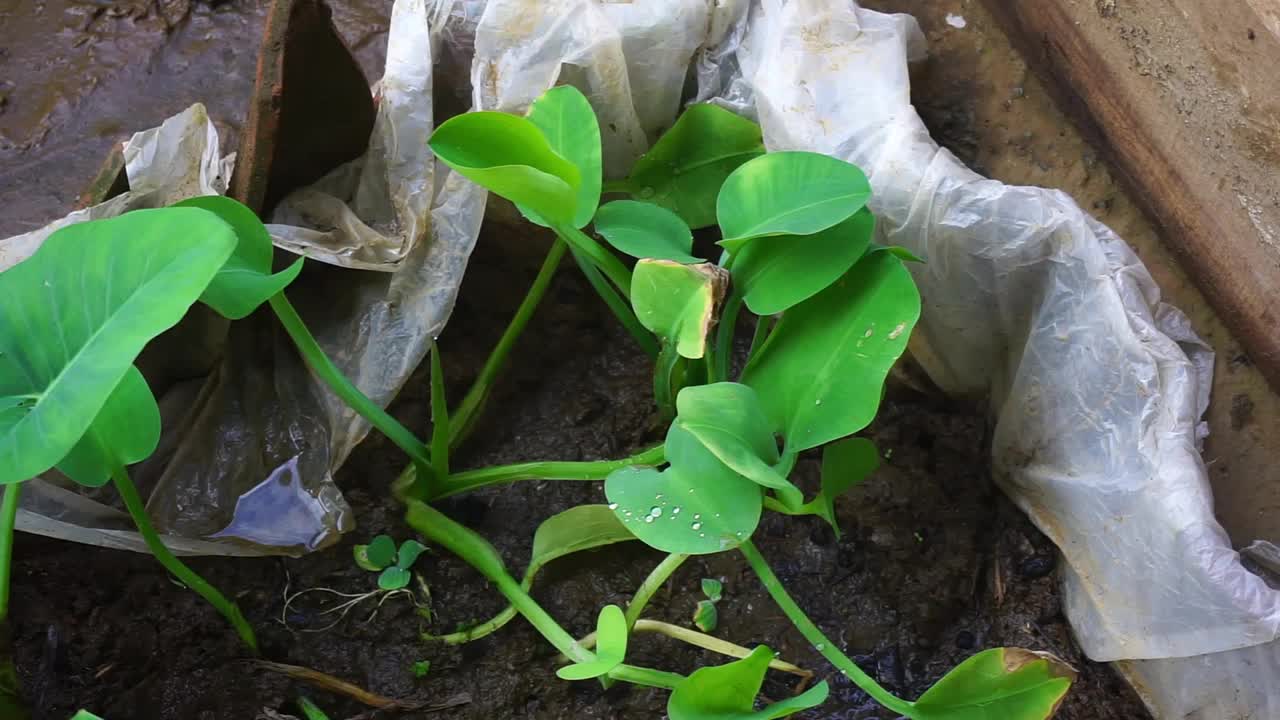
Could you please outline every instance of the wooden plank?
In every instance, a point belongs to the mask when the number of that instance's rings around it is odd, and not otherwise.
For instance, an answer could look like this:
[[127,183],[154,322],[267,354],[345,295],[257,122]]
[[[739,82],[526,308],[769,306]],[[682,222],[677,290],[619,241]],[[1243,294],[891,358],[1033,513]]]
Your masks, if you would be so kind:
[[1267,0],[983,0],[1056,95],[1060,105],[1113,161],[1130,190],[1158,227],[1165,242],[1272,385],[1280,390],[1280,72],[1280,1]]

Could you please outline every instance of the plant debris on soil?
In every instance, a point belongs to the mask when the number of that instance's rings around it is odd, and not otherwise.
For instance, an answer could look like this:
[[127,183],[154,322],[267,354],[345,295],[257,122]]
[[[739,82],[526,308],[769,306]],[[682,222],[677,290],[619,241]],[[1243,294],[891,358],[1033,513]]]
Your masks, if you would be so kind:
[[[1061,611],[1055,549],[989,480],[984,420],[974,410],[898,388],[891,393],[869,434],[885,454],[882,469],[836,504],[844,534],[839,541],[820,518],[766,515],[756,538],[788,588],[814,620],[891,691],[913,698],[959,661],[984,648],[1007,645],[1054,652],[1081,672],[1058,717],[1068,720],[1139,720],[1149,715],[1116,673],[1081,656]],[[481,641],[455,647],[423,641],[421,633],[442,634],[487,619],[504,607],[503,598],[463,562],[445,553],[427,553],[415,566],[431,590],[430,622],[408,600],[392,599],[370,620],[371,602],[329,630],[314,606],[292,605],[281,624],[285,592],[317,586],[355,594],[373,589],[373,576],[351,563],[351,546],[384,532],[400,539],[413,536],[385,491],[405,462],[390,442],[371,434],[337,476],[359,525],[338,547],[298,559],[194,559],[192,567],[235,598],[259,633],[266,659],[322,671],[382,696],[425,708],[376,717],[431,718],[662,718],[667,693],[633,686],[559,682],[555,653],[520,619]],[[230,138],[243,116],[265,4],[244,1],[136,4],[135,13],[51,0],[34,12],[0,10],[0,25],[23,28],[0,51],[0,235],[17,234],[62,214],[121,132],[151,126],[195,100],[204,101]],[[247,720],[295,713],[292,699],[304,691],[335,719],[369,716],[369,708],[248,662],[233,631],[198,596],[177,586],[151,557],[19,535],[13,583],[16,662],[36,720],[64,720],[83,706],[110,720]],[[470,440],[455,460],[456,469],[537,459],[585,460],[620,457],[660,439],[650,394],[652,369],[576,272],[565,265]],[[732,553],[687,561],[645,615],[689,627],[703,577],[724,582],[716,636],[747,646],[763,643],[833,684],[831,700],[803,717],[851,720],[891,717],[825,663],[785,621],[739,555]],[[490,229],[481,237],[452,320],[441,341],[451,398],[460,399],[531,281],[547,241]],[[661,556],[636,542],[553,562],[539,577],[532,593],[565,626],[580,635],[591,631],[600,605],[625,602]],[[523,482],[441,502],[441,509],[490,538],[517,575],[527,562],[534,531],[546,517],[577,504],[605,501],[600,483]],[[337,22],[367,69],[378,66],[389,3],[336,3]],[[636,663],[684,672],[725,659],[660,636],[640,635],[631,650]],[[923,113],[942,141],[972,162],[977,152],[972,116],[961,102],[949,111],[936,103]],[[423,367],[393,406],[393,413],[417,432],[429,426],[428,381]],[[793,691],[793,676],[771,673],[763,693],[775,700]],[[798,467],[808,491],[817,481],[818,459],[805,456]],[[436,713],[430,707],[464,695],[471,702]],[[423,660],[431,664],[423,678],[414,669]]]

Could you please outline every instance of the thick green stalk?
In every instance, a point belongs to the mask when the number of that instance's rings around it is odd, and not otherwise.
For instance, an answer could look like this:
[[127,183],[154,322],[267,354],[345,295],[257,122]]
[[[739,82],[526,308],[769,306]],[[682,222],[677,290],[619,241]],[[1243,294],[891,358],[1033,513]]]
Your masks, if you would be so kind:
[[625,611],[625,617],[628,629],[633,628],[643,612],[645,607],[654,595],[666,582],[670,577],[690,556],[686,554],[676,553],[671,553],[659,563],[640,585]]
[[621,292],[624,298],[630,300],[631,272],[617,256],[578,229],[566,225],[553,228],[562,239],[575,249],[575,254],[581,254],[590,260],[592,265],[598,267]]
[[663,342],[655,363],[654,376],[654,394],[655,402],[663,417],[668,420],[676,416],[675,404],[672,391],[673,377],[676,365],[680,358],[674,342]]
[[12,568],[12,556],[17,510],[21,483],[13,483],[5,486],[3,500],[0,504],[0,624],[6,623],[8,617]]
[[617,289],[606,280],[591,260],[576,249],[571,249],[574,258],[588,281],[624,327],[632,336],[646,353],[652,357],[657,357],[658,345],[653,335],[640,324],[626,298],[620,295]]
[[327,356],[283,293],[279,293],[269,299],[269,303],[305,361],[311,369],[331,391],[356,412],[367,420],[425,470],[431,469],[428,447],[398,421],[368,397],[347,378]]
[[451,448],[457,448],[470,432],[490,393],[491,389],[511,352],[549,288],[567,249],[565,242],[556,238],[528,292],[464,398],[453,414],[449,440]]
[[816,650],[880,704],[901,715],[910,715],[914,704],[892,694],[863,671],[821,632],[789,595],[764,558],[749,539],[740,545],[739,549],[778,606]]
[[244,643],[256,654],[259,647],[254,632],[235,603],[229,600],[217,589],[189,568],[165,546],[151,523],[144,504],[126,470],[121,464],[112,462],[112,479],[147,546],[159,562],[182,583],[205,599],[231,623]]
[[772,328],[774,322],[772,316],[757,316],[756,321],[756,325],[749,348],[748,355],[748,363],[752,359],[763,344]]
[[450,419],[448,409],[442,360],[438,343],[433,343],[430,351],[431,359],[431,376],[432,434],[431,457],[436,480],[440,482],[446,481],[449,474],[450,434]]
[[[487,578],[545,639],[574,662],[587,663],[595,660],[593,652],[583,647],[540,606],[507,571],[495,549],[479,535],[423,502],[407,498],[406,522],[426,538],[443,546],[460,557]],[[680,675],[639,667],[620,665],[607,675],[611,678],[653,687],[672,688],[683,679]]]
[[[661,464],[665,459],[665,446],[659,445],[632,456],[616,460],[578,462],[574,461],[547,461],[522,463],[484,468],[454,473],[431,497],[433,501],[488,486],[532,479],[586,481],[603,479],[615,470],[632,466],[652,466]],[[401,485],[408,482],[403,473],[397,484]]]
[[717,332],[714,355],[715,362],[711,369],[712,373],[711,382],[721,382],[728,379],[730,366],[733,353],[733,342],[735,334],[738,314],[743,304],[743,297],[740,291],[735,287],[731,291],[721,312]]

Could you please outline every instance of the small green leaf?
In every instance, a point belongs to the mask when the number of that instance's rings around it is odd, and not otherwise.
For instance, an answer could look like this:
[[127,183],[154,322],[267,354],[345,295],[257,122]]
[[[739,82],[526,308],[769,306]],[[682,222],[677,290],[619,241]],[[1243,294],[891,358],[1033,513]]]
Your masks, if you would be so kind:
[[853,437],[827,445],[823,450],[821,473],[821,489],[817,498],[806,505],[807,509],[827,520],[838,538],[842,535],[835,516],[834,502],[837,497],[864,480],[879,467],[880,459],[878,451],[874,443],[867,438]]
[[396,560],[396,550],[394,540],[386,535],[378,535],[367,545],[356,545],[353,550],[354,557],[357,564],[364,569],[375,572],[380,571],[389,566]]
[[538,527],[533,540],[531,560],[525,575],[525,587],[528,588],[534,575],[548,563],[565,555],[627,541],[633,541],[637,539],[619,520],[611,509],[603,505],[583,505],[571,508],[550,517]]
[[[574,228],[582,228],[591,221],[600,199],[602,180],[602,156],[600,132],[597,118],[587,99],[576,87],[559,85],[548,90],[532,104],[527,115],[528,119],[541,130],[553,151],[577,167],[580,173],[580,184],[577,189],[576,210],[572,221]],[[537,216],[529,218],[538,224],[546,225]]]
[[684,388],[677,397],[677,424],[692,435],[731,470],[763,486],[775,490],[785,506],[798,509],[804,502],[802,492],[772,466],[780,460],[770,424],[753,389],[740,383],[723,382]]
[[613,472],[605,481],[605,491],[615,513],[627,528],[646,544],[663,551],[693,554],[710,554],[734,548],[754,532],[762,511],[762,488],[728,468],[687,431],[673,422],[666,437],[666,453],[671,465],[663,471],[630,467]]
[[827,683],[823,681],[802,694],[770,705],[760,710],[754,710],[754,701],[761,688],[767,669],[774,654],[767,646],[757,646],[748,657],[723,665],[697,669],[674,688],[669,699],[667,709],[670,720],[771,720],[784,717],[819,705],[826,700],[829,690]]
[[431,668],[431,662],[426,660],[421,660],[413,663],[412,667],[412,671],[415,677],[419,679],[422,679],[428,676]]
[[273,247],[269,232],[252,210],[231,198],[220,196],[200,196],[177,203],[174,207],[194,207],[213,213],[233,228],[237,239],[236,248],[201,296],[201,301],[223,316],[233,320],[244,318],[291,283],[302,270],[304,259],[300,258],[279,273],[272,274]]
[[809,300],[787,311],[743,372],[741,381],[755,389],[772,425],[782,429],[788,453],[796,453],[850,435],[864,428],[876,416],[888,371],[903,352],[920,312],[920,295],[902,261],[890,253],[877,252],[866,255],[842,279]]
[[864,206],[872,190],[862,170],[851,164],[819,153],[793,151],[770,153],[747,162],[732,173],[724,183],[717,200],[717,216],[724,238],[719,243],[731,253],[738,253],[750,239],[772,235],[808,235],[824,230],[844,221]]
[[104,720],[104,719],[96,715],[85,710],[79,710],[70,720]]
[[608,605],[601,609],[598,617],[596,634],[597,638],[596,658],[593,662],[568,665],[557,670],[557,675],[564,680],[584,680],[604,676],[620,664],[625,659],[628,637],[628,628],[624,613],[621,608],[615,605]]
[[396,566],[392,566],[384,569],[379,576],[378,581],[378,585],[380,589],[388,591],[400,590],[408,586],[412,577],[410,571]]
[[743,163],[765,153],[760,125],[712,104],[697,104],[689,107],[647,153],[637,160],[626,183],[629,192],[635,197],[673,211],[694,229],[716,224],[716,198],[726,178]]
[[582,182],[579,168],[553,151],[544,133],[528,118],[498,112],[482,111],[458,115],[441,124],[432,135],[429,144],[441,161],[472,181],[551,222],[571,223],[576,216],[577,194]]
[[313,702],[305,696],[299,696],[296,703],[300,711],[304,714],[305,720],[330,720],[329,716]]
[[908,715],[914,720],[1045,720],[1052,717],[1075,678],[1075,670],[1053,655],[1014,648],[995,648],[974,655],[950,671],[912,704],[912,710]]
[[396,557],[396,566],[405,570],[409,570],[417,559],[427,548],[416,540],[409,539],[403,542],[398,551]]
[[161,417],[157,403],[145,379],[136,367],[131,367],[114,390],[84,436],[56,466],[59,471],[77,483],[89,487],[98,487],[109,481],[112,467],[116,463],[127,465],[145,460],[155,451],[161,436]]
[[637,264],[633,272],[631,294],[633,308],[640,323],[667,343],[675,343],[677,354],[690,359],[702,358],[705,353],[707,338],[715,322],[717,308],[723,297],[727,283],[727,275],[723,269],[711,264],[685,265],[667,260],[644,259]]
[[118,217],[69,225],[54,232],[30,258],[0,274],[0,396],[30,396],[34,401],[0,412],[0,484],[23,481],[48,470],[69,454],[87,431],[148,341],[179,322],[236,247],[232,228],[212,214],[192,207],[133,211]]
[[718,624],[718,611],[714,602],[710,600],[702,600],[697,603],[693,618],[694,625],[701,631],[705,633],[710,633],[714,632]]
[[621,200],[608,203],[600,207],[594,219],[595,230],[618,250],[637,259],[649,258],[668,260],[684,264],[696,264],[704,261],[691,255],[693,237],[689,228],[680,217],[670,211],[656,205],[628,200]]
[[708,600],[714,603],[720,601],[722,596],[723,585],[719,580],[711,578],[705,578],[701,580],[701,590]]
[[780,313],[820,292],[844,275],[868,249],[874,230],[874,216],[864,207],[844,222],[810,235],[783,235],[760,238],[745,245],[734,259],[732,267],[734,282],[742,289],[746,306],[756,315],[772,315]]

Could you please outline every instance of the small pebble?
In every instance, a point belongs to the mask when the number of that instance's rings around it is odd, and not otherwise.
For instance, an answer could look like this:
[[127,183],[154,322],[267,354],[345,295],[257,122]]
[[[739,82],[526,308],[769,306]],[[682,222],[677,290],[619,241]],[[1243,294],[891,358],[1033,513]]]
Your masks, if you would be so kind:
[[1029,579],[1038,579],[1046,576],[1053,572],[1056,564],[1056,559],[1051,555],[1037,555],[1024,559],[1018,566],[1017,571],[1020,576]]

